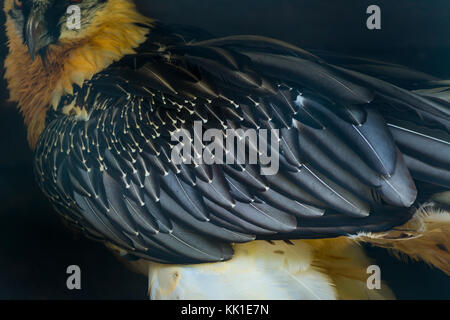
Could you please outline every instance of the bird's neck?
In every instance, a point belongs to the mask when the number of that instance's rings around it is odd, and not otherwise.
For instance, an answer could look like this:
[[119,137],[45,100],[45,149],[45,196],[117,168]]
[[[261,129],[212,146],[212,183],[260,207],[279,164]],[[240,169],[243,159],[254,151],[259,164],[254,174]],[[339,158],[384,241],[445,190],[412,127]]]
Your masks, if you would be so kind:
[[132,1],[110,0],[107,5],[102,15],[97,16],[91,25],[91,29],[86,31],[86,36],[79,40],[51,45],[47,51],[45,64],[39,56],[33,61],[20,37],[16,32],[13,21],[8,19],[6,29],[9,40],[9,54],[5,61],[5,74],[10,92],[10,100],[17,103],[19,109],[23,115],[27,130],[28,141],[31,147],[34,147],[45,126],[46,113],[50,108],[58,105],[62,96],[66,94],[73,94],[73,84],[81,86],[84,82],[91,79],[93,75],[103,70],[126,55],[133,54],[135,49],[146,40],[152,21],[138,13]]

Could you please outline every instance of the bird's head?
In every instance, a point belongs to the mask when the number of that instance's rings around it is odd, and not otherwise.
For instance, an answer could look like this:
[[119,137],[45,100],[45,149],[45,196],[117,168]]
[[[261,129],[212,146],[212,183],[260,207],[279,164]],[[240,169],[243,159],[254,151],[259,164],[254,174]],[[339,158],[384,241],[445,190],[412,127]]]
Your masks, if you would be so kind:
[[107,0],[13,0],[9,9],[8,14],[14,23],[17,34],[22,40],[23,44],[27,46],[32,59],[39,54],[45,57],[46,52],[50,45],[56,45],[60,43],[70,42],[82,40],[87,37],[90,30],[99,26],[92,26],[96,16],[102,15],[106,6]]
[[135,48],[145,41],[152,21],[139,13],[133,0],[5,0],[4,10],[7,18],[6,27],[9,51],[5,64],[6,70],[5,76],[8,81],[11,100],[18,103],[19,108],[24,116],[28,131],[28,138],[31,145],[35,143],[44,126],[46,112],[50,106],[56,107],[59,103],[61,95],[73,93],[73,84],[81,85],[85,81],[125,55],[133,53]]

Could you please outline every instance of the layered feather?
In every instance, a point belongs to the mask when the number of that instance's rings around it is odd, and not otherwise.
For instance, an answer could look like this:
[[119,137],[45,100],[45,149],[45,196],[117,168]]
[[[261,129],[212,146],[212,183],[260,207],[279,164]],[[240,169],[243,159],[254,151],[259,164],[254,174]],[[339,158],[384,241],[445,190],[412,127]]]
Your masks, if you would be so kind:
[[[57,109],[48,114],[49,123],[36,148],[36,167],[40,185],[59,208],[65,208],[72,221],[89,233],[94,228],[107,240],[126,248],[138,256],[164,263],[190,263],[228,260],[232,257],[231,243],[247,242],[256,239],[288,239],[333,237],[358,233],[382,231],[404,223],[411,217],[410,207],[416,199],[416,187],[407,166],[413,153],[408,153],[408,143],[421,140],[416,132],[413,139],[403,139],[391,124],[398,118],[384,105],[393,101],[420,101],[420,96],[376,79],[368,81],[364,76],[328,65],[322,60],[290,45],[252,36],[247,44],[242,37],[200,41],[189,40],[187,36],[173,38],[164,25],[154,24],[151,38],[136,51],[104,70],[63,98]],[[245,129],[275,129],[272,134],[279,142],[279,149],[273,147],[270,137],[266,138],[270,151],[279,159],[280,167],[276,174],[266,176],[261,173],[262,165],[236,162],[235,150],[224,144],[219,147],[235,161],[231,164],[205,164],[198,161],[199,151],[189,144],[185,159],[192,163],[175,164],[170,157],[176,145],[170,136],[184,128],[194,141],[199,138],[194,131],[197,122],[202,130],[213,129],[226,134],[228,129],[236,129],[236,141],[245,141]],[[433,151],[429,163],[446,163],[441,154]],[[68,107],[86,111],[81,115],[71,116],[66,113]],[[431,104],[420,113],[436,116]],[[250,151],[259,152],[248,140],[245,146]],[[207,150],[204,142],[200,141],[201,155]],[[168,41],[163,48],[157,39]],[[436,133],[428,137],[437,140]],[[448,145],[442,144],[444,153]],[[438,105],[443,111],[446,105]]]

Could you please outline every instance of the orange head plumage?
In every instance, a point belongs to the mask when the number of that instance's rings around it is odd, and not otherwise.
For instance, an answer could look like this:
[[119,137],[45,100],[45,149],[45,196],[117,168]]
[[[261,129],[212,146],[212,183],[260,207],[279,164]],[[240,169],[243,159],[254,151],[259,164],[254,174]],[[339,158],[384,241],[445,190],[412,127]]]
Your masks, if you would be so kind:
[[[34,146],[45,125],[46,112],[52,107],[58,105],[62,95],[71,94],[73,84],[81,85],[85,81],[125,55],[134,53],[134,49],[146,40],[148,28],[152,24],[152,20],[140,14],[132,0],[91,0],[62,2],[54,0],[5,0],[4,10],[7,16],[6,29],[8,40],[9,53],[5,61],[6,76],[11,100],[16,103],[23,116],[28,132],[28,139],[30,146]],[[74,17],[79,9],[80,25],[71,28],[66,22]],[[78,9],[68,10],[69,5],[76,5]]]

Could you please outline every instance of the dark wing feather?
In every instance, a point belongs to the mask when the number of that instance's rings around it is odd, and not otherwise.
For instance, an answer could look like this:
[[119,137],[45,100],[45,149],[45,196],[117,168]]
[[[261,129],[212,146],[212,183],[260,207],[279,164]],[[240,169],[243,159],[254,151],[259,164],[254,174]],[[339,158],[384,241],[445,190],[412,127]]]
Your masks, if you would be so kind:
[[327,63],[341,66],[347,69],[354,70],[374,77],[405,88],[411,89],[417,86],[423,86],[424,83],[439,80],[438,78],[426,73],[411,69],[405,66],[369,58],[364,58],[317,50],[312,50],[313,53],[327,61]]
[[[357,72],[329,65],[322,59],[294,46],[275,40],[253,36],[239,36],[198,41],[191,30],[176,32],[158,25],[148,42],[133,55],[127,56],[75,90],[74,95],[63,97],[60,108],[72,104],[88,109],[88,120],[64,115],[58,110],[49,113],[47,126],[37,145],[35,163],[38,183],[60,213],[95,238],[110,241],[140,257],[167,263],[188,263],[225,260],[232,256],[231,244],[260,239],[320,238],[352,234],[362,231],[381,231],[403,223],[412,215],[409,209],[416,197],[416,190],[407,165],[416,178],[448,187],[448,132],[426,133],[411,119],[399,119],[386,105],[413,110],[423,120],[448,128],[448,112],[446,105]],[[200,162],[190,144],[183,164],[172,161],[171,154],[177,144],[170,135],[185,128],[195,141],[193,127],[197,120],[203,130],[214,128],[223,133],[228,129],[274,129],[273,136],[262,137],[273,156],[279,157],[279,172],[264,176],[261,170],[267,165],[242,163],[208,165]],[[235,147],[218,143],[217,148],[234,160],[238,159]],[[244,142],[248,153],[258,148],[245,139],[244,131],[238,132],[235,138]],[[202,142],[200,151],[204,153],[206,147]]]

